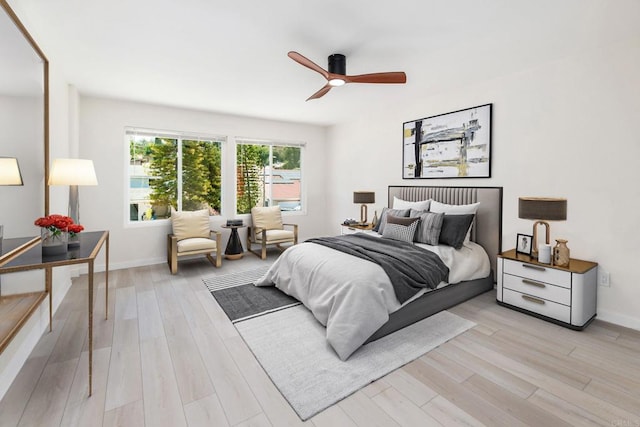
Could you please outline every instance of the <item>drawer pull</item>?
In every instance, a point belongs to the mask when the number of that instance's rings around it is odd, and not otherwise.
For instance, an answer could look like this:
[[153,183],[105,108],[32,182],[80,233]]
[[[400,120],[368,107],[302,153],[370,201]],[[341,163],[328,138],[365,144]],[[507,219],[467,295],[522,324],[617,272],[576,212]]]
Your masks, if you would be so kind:
[[526,295],[521,295],[524,300],[538,304],[543,305],[545,304],[545,301],[541,299],[536,298]]
[[545,284],[541,283],[526,279],[522,279],[522,283],[534,286],[541,288],[545,288],[546,286]]
[[526,264],[522,264],[522,268],[523,267],[540,271],[545,271],[547,270],[543,267],[538,266],[534,265]]

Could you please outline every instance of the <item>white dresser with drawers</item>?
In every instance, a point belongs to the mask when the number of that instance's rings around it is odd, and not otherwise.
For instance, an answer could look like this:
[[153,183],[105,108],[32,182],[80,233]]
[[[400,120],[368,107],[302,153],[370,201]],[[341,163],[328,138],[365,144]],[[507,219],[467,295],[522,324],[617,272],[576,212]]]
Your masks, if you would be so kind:
[[499,304],[577,330],[585,328],[596,315],[597,283],[597,263],[575,259],[571,259],[568,267],[560,267],[546,264],[538,263],[536,259],[522,254],[517,254],[515,250],[510,250],[499,255],[497,269],[497,300]]

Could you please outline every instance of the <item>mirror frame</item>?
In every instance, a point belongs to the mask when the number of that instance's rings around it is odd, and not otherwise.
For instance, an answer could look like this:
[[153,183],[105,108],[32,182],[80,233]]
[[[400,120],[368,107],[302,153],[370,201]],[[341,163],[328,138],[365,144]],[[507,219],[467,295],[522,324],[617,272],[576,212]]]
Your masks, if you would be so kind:
[[32,47],[37,55],[41,58],[43,66],[43,74],[44,122],[44,130],[43,128],[44,140],[44,204],[45,216],[49,214],[50,201],[49,198],[49,187],[47,183],[47,178],[49,174],[49,84],[49,61],[8,3],[7,0],[0,0],[0,7],[8,15],[10,19]]

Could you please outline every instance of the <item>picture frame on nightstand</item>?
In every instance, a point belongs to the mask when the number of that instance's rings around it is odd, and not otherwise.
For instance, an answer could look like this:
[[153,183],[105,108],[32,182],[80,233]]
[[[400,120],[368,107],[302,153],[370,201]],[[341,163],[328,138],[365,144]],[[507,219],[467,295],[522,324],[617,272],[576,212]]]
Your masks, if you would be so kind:
[[533,236],[531,235],[517,233],[516,249],[516,253],[531,256],[532,248],[532,244]]

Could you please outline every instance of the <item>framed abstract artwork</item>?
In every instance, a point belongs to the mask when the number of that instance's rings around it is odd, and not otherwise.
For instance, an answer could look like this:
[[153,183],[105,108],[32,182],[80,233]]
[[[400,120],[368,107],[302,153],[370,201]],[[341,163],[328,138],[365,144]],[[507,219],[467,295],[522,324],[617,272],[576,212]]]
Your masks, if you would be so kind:
[[403,123],[403,179],[450,178],[491,178],[491,117],[492,103],[475,107]]

